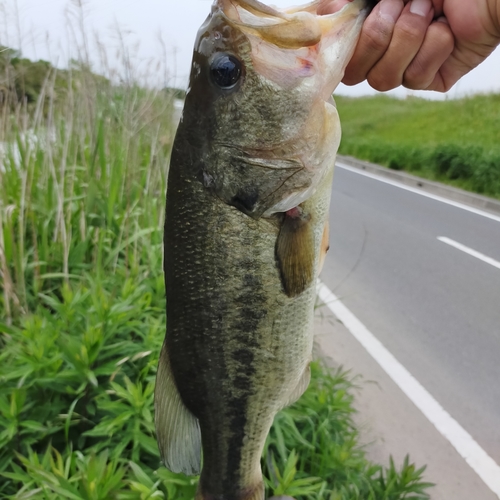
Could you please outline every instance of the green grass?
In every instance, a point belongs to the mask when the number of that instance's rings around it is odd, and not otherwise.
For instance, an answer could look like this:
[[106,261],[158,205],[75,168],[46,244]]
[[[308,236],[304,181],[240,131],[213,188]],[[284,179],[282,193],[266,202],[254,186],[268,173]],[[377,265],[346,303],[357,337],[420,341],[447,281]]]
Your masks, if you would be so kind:
[[340,153],[379,163],[393,169],[405,170],[429,179],[444,182],[471,191],[500,199],[500,95],[480,95],[459,100],[431,101],[414,98],[400,100],[381,95],[373,97],[357,98],[336,97],[343,128],[343,140],[341,144]]
[[[129,79],[118,86],[83,69],[68,74],[66,91],[54,93],[55,71],[49,72],[37,101],[31,104],[13,97],[0,110],[0,274],[2,287],[0,298],[0,498],[58,500],[159,499],[192,500],[198,479],[171,473],[160,466],[153,425],[153,393],[156,365],[166,326],[162,265],[162,233],[168,160],[174,133],[171,120],[172,96],[166,92],[145,89]],[[332,374],[315,364],[310,389],[296,405],[277,415],[262,462],[269,494],[291,494],[302,500],[388,500],[429,498],[420,470],[406,460],[398,469],[392,462],[386,467],[370,463],[358,443],[358,433],[352,421],[352,387],[345,373]]]

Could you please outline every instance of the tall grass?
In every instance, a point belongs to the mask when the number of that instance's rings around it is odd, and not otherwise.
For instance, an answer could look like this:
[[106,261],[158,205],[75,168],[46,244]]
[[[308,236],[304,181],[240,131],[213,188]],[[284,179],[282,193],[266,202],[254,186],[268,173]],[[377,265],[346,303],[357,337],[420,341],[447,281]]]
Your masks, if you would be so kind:
[[[0,109],[0,275],[2,286],[0,311],[0,498],[53,500],[58,499],[90,500],[163,498],[179,500],[192,500],[198,479],[172,473],[161,467],[154,435],[153,394],[156,365],[166,326],[162,269],[162,232],[168,159],[173,140],[172,93],[142,85],[129,58],[124,56],[125,66],[120,84],[111,72],[106,79],[91,72],[86,59],[63,73],[50,67],[37,100],[31,103],[14,93],[7,93]],[[387,468],[369,463],[358,443],[358,435],[351,418],[353,412],[350,385],[345,374],[330,375],[316,365],[311,386],[302,400],[278,416],[267,444],[263,464],[269,494],[293,494],[297,499],[330,500],[428,498],[421,470],[405,461],[398,471],[392,462]]]
[[36,104],[15,101],[11,94],[0,110],[0,265],[4,283],[3,304],[9,324],[14,316],[28,313],[35,308],[40,293],[50,293],[80,277],[82,273],[91,269],[100,276],[116,272],[119,266],[128,274],[138,273],[147,263],[158,272],[160,253],[153,251],[161,246],[164,200],[167,166],[173,131],[171,116],[172,96],[164,91],[147,91],[135,84],[116,86],[84,69],[68,72],[67,86],[55,89],[54,85],[57,69],[47,75],[45,85]]

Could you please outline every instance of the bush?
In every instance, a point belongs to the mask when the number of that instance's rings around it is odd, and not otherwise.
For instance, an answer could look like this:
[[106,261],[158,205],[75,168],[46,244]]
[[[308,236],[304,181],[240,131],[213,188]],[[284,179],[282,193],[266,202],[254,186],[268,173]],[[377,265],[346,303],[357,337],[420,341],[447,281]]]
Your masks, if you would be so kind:
[[445,176],[451,180],[464,179],[470,179],[477,168],[484,160],[484,153],[482,148],[475,146],[460,146],[453,144],[442,144],[437,146],[431,156],[431,162],[434,169],[438,175]]
[[458,151],[456,146],[452,144],[441,144],[436,147],[431,156],[431,161],[435,171],[440,175],[446,175],[451,168],[453,160],[457,157]]
[[495,195],[500,193],[500,154],[496,154],[492,153],[484,158],[480,165],[474,170],[472,177],[472,181],[475,188],[479,193],[483,193],[487,195]]
[[382,141],[373,143],[366,141],[349,139],[345,140],[342,144],[339,152],[386,166],[394,170],[404,170],[415,171],[423,168],[427,168],[429,161],[429,156],[428,148],[416,148],[403,144],[398,144],[394,142],[384,142]]

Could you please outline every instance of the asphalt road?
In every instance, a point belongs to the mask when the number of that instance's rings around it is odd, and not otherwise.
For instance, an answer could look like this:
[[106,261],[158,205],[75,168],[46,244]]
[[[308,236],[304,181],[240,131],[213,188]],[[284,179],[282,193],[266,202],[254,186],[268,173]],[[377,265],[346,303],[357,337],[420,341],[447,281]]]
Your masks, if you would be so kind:
[[[341,168],[337,168],[332,196],[330,249],[321,279],[333,292],[410,372],[495,461],[500,465],[500,269],[494,265],[500,263],[500,221],[490,219]],[[446,237],[491,259],[484,261],[442,241],[438,237]]]

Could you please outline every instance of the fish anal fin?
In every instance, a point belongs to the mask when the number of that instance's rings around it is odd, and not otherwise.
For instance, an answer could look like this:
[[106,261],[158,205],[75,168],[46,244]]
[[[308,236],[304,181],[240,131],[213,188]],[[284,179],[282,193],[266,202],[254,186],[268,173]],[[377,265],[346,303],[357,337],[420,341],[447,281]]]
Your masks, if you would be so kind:
[[296,402],[302,395],[306,390],[310,383],[311,375],[310,365],[308,364],[301,377],[296,387],[285,400],[281,408],[280,409],[286,408]]
[[155,389],[155,423],[157,439],[162,462],[172,472],[193,475],[199,474],[201,469],[201,434],[198,420],[186,407],[182,401],[174,380],[167,351],[164,343],[160,356]]
[[295,208],[295,213],[289,214],[292,210],[286,213],[276,243],[276,254],[284,290],[289,297],[295,297],[304,291],[312,282],[314,278],[314,264],[315,260],[314,243],[314,236],[310,216],[301,211],[301,209]]

